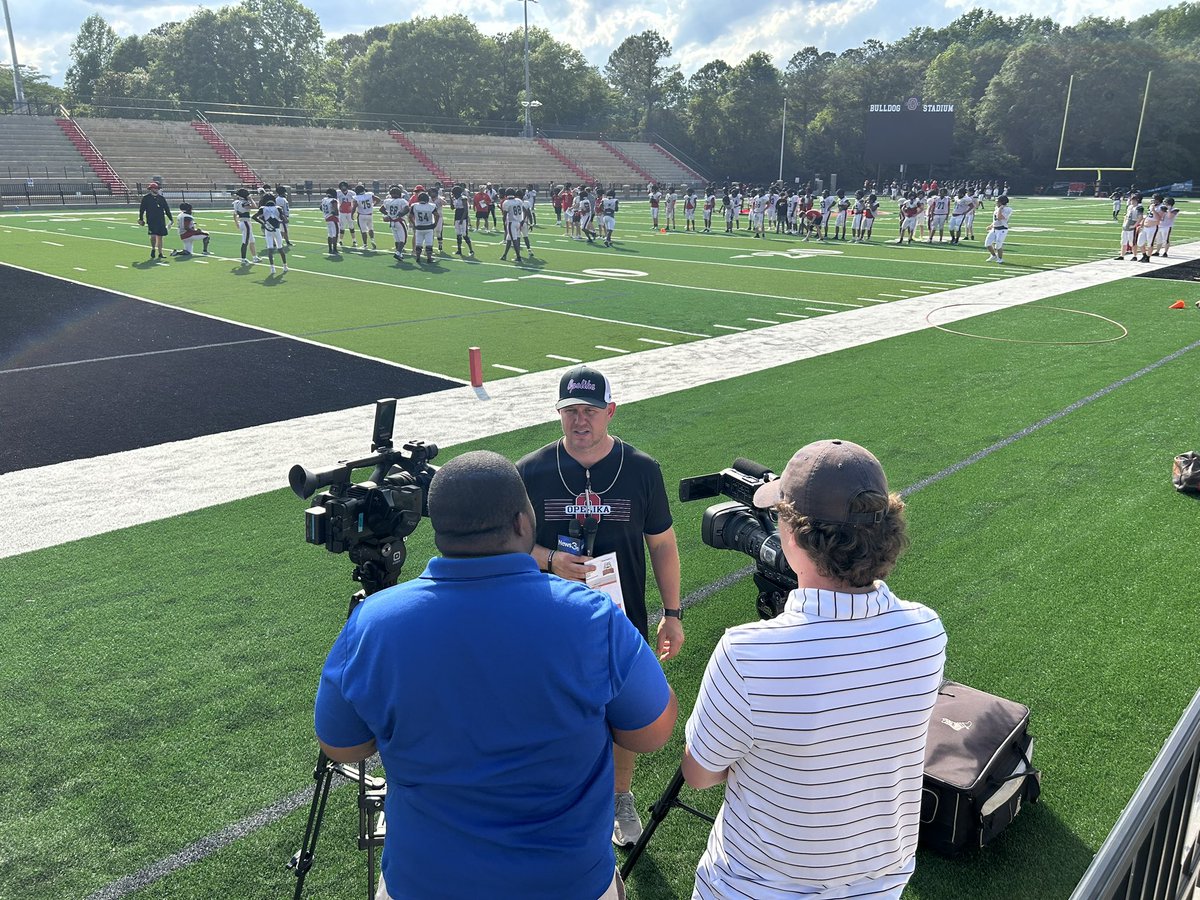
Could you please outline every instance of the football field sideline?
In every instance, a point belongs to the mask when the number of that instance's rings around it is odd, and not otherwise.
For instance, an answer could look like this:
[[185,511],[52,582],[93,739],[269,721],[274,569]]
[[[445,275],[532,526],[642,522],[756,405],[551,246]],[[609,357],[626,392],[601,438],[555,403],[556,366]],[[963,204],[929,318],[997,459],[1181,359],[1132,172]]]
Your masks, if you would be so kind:
[[[105,484],[109,500],[104,504],[17,509],[0,530],[0,559],[283,488],[288,464],[325,465],[335,456],[351,457],[364,451],[372,414],[370,406],[358,407],[1,475],[0,490],[11,496],[50,496],[64,483]],[[1109,261],[1101,261],[848,311],[835,316],[793,321],[763,329],[594,361],[613,381],[620,404],[632,403],[931,328],[929,314],[940,310],[939,325],[1129,278],[1147,270]],[[396,435],[428,439],[446,448],[554,420],[553,400],[564,367],[507,378],[479,389],[464,386],[400,401],[397,408]],[[1200,259],[1200,241],[1177,247],[1170,264]],[[147,502],[147,485],[153,485],[152,502]]]

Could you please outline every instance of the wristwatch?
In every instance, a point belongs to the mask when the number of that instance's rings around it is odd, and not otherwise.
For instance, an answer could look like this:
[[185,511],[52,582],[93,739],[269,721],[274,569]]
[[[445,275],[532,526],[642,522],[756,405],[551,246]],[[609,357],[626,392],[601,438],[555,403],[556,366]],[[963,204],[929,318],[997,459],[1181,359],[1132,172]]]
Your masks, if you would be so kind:
[[681,620],[682,622],[683,612],[681,608],[672,609],[670,608],[663,608],[663,615],[666,617],[672,617]]

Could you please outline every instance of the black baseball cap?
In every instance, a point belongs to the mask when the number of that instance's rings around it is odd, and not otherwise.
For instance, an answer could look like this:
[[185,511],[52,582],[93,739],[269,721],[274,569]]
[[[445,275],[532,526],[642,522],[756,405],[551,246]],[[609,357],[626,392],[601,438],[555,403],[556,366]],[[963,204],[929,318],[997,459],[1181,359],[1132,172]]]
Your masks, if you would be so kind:
[[785,468],[782,476],[759,487],[754,496],[755,505],[766,509],[784,499],[788,500],[799,514],[815,521],[830,524],[872,524],[882,520],[882,512],[851,512],[851,503],[862,494],[868,492],[888,495],[888,485],[884,471],[877,458],[862,446],[845,440],[832,439],[810,443],[796,452]]
[[581,365],[568,370],[560,379],[559,398],[556,409],[561,410],[567,407],[584,404],[604,409],[612,402],[611,386],[607,378],[597,370],[589,366]]

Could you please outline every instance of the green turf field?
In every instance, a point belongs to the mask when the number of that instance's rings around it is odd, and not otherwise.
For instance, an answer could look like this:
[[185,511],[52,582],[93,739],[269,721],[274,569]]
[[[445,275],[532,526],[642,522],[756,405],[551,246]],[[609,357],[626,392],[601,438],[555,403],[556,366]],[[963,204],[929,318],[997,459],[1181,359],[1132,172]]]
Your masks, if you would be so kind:
[[[0,815],[0,899],[85,897],[305,788],[315,758],[310,719],[317,674],[345,614],[350,564],[303,542],[303,502],[282,490],[0,561],[3,715],[0,741],[5,774]],[[994,846],[952,862],[922,853],[906,899],[1066,898],[1198,685],[1193,536],[1200,505],[1170,489],[1171,458],[1197,445],[1194,387],[1200,377],[1199,348],[1156,368],[909,497],[912,546],[889,581],[898,594],[937,608],[949,631],[948,676],[1031,705],[1045,793]],[[637,208],[622,217],[618,249],[584,247],[545,227],[534,232],[537,265],[498,264],[494,237],[480,236],[476,263],[445,259],[427,270],[377,254],[322,258],[322,228],[311,212],[296,213],[294,272],[272,282],[262,266],[238,272],[231,228],[205,213],[219,258],[145,266],[142,234],[128,214],[0,216],[0,260],[465,378],[467,345],[481,345],[490,379],[708,337],[897,299],[1114,255],[1119,230],[1106,203],[1025,198],[1013,203],[1014,232],[1002,267],[987,263],[980,245],[888,247],[895,218],[880,220],[874,245],[816,245],[840,255],[799,256],[792,240],[652,233]],[[1142,278],[1084,290],[960,322],[954,334],[932,329],[621,407],[612,430],[661,460],[668,485],[748,456],[777,467],[808,440],[836,436],[863,443],[881,457],[894,489],[904,489],[1193,344],[1200,336],[1197,286]],[[282,865],[300,845],[304,807],[135,893],[135,898],[262,899],[290,896],[292,877]],[[754,617],[754,590],[748,578],[697,603],[684,620],[688,643],[667,667],[682,708],[674,742],[639,763],[634,789],[643,810],[665,787],[679,761],[683,728],[709,653],[724,628]],[[669,816],[629,881],[634,900],[687,897],[707,826],[676,811]],[[365,857],[354,848],[354,791],[342,788],[332,799],[307,896],[336,899],[363,896]],[[745,565],[747,558],[703,547],[699,537],[701,503],[673,503],[686,595]],[[486,447],[515,458],[560,433],[546,424],[451,449]],[[406,573],[418,572],[433,548],[427,527],[413,536]],[[689,800],[714,812],[721,792],[688,793]],[[104,484],[89,484],[85,502],[104,502]],[[64,496],[19,502],[76,502],[80,485]],[[617,267],[646,275],[587,273]]]

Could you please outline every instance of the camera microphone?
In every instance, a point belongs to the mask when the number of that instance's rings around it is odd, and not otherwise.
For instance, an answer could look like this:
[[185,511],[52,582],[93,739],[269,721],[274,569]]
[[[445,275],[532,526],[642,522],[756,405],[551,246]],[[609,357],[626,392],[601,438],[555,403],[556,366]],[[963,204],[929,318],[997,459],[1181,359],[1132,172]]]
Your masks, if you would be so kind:
[[742,473],[757,478],[766,478],[766,476],[775,474],[771,469],[753,460],[739,457],[732,463],[732,468]]

